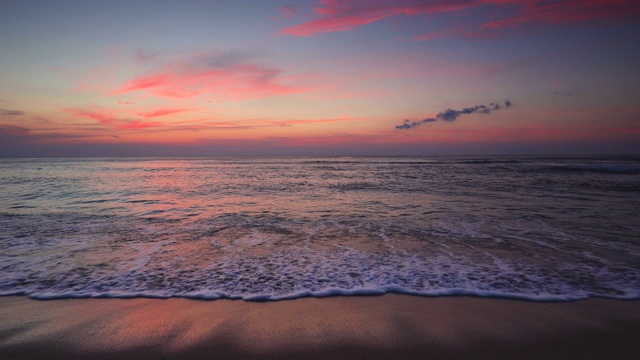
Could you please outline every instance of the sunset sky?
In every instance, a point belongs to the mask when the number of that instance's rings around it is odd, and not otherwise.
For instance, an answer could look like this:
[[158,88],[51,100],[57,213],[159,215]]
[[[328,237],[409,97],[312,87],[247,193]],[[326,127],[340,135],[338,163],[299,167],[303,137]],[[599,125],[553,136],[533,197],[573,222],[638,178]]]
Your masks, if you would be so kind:
[[372,1],[242,1],[36,1],[0,0],[0,156],[273,155],[406,155],[562,153],[640,153],[640,4],[637,0],[547,1],[534,0]]

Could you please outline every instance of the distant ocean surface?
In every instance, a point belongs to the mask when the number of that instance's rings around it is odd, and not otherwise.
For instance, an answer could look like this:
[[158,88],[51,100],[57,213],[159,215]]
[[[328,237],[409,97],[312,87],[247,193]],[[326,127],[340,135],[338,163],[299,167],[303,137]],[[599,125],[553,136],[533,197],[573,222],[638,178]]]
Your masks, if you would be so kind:
[[115,159],[0,159],[0,295],[24,294],[34,298],[105,297],[137,297],[240,298],[250,300],[273,300],[301,297],[395,292],[430,296],[458,294],[544,300],[567,300],[597,297],[628,299],[640,298],[640,157],[443,157],[435,158],[137,158]]

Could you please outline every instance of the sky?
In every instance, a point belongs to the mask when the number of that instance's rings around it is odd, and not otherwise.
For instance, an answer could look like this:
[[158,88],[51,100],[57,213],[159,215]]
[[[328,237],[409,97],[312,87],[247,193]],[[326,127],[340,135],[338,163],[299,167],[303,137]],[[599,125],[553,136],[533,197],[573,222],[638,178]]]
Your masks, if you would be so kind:
[[0,0],[0,157],[99,156],[206,156],[317,155],[321,156],[386,155],[579,154],[640,154],[640,3],[636,0],[450,0],[420,1],[416,0],[164,1],[72,1]]

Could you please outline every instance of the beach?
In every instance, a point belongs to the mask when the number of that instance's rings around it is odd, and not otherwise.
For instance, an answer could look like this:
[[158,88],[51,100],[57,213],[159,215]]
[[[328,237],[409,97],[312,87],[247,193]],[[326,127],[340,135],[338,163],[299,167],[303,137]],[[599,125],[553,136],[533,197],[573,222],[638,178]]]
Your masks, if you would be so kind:
[[88,1],[68,0],[0,1],[0,360],[41,359],[493,359],[640,359],[640,102],[640,47],[632,46],[640,37],[640,0],[420,1],[416,0],[174,1]]
[[373,359],[629,359],[640,358],[640,248],[636,216],[640,197],[640,159],[600,157],[290,158],[246,158],[0,160],[0,249],[0,359]]
[[0,297],[0,357],[17,359],[98,358],[301,358],[307,359],[348,358],[414,358],[461,359],[504,358],[537,359],[628,359],[640,357],[640,301],[593,299],[569,302],[538,302],[493,298],[469,297],[424,297],[396,294],[386,294],[382,296],[366,296],[311,298],[265,302],[220,299],[213,301],[192,300],[180,298],[162,299],[139,298],[127,299],[82,299],[36,300],[21,296]]

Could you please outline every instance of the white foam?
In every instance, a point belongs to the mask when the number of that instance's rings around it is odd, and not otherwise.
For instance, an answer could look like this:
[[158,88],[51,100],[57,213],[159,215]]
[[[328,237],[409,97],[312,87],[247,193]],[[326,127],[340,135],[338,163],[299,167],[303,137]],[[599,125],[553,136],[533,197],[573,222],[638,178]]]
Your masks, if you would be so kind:
[[[395,222],[378,223],[361,220],[336,218],[329,221],[291,221],[273,218],[268,219],[234,215],[199,223],[152,226],[135,219],[56,217],[26,217],[10,219],[4,251],[0,255],[0,295],[25,295],[41,299],[87,297],[181,297],[207,299],[281,300],[308,296],[319,297],[339,295],[376,295],[391,292],[428,296],[463,295],[504,297],[544,301],[575,300],[594,296],[624,299],[640,298],[640,276],[633,262],[634,245],[621,243],[607,247],[605,242],[595,239],[583,238],[579,248],[569,234],[560,234],[551,247],[541,237],[555,234],[553,227],[535,236],[523,231],[514,231],[513,224],[495,240],[483,231],[485,225],[470,222],[460,226],[446,222],[437,227],[426,229]],[[627,262],[619,259],[626,255]]]

